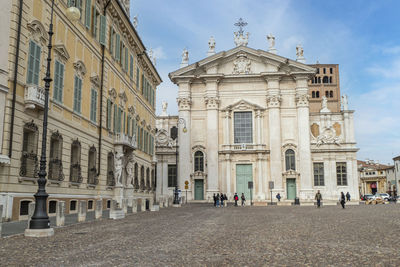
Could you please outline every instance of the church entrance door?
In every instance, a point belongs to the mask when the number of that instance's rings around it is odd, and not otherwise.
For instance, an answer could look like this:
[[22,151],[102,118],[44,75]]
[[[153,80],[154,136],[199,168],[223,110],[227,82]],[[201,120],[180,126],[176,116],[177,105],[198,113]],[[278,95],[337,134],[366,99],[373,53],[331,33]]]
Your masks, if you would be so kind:
[[253,180],[252,168],[252,164],[237,164],[236,167],[236,191],[240,199],[242,192],[245,196],[248,203],[250,200],[250,191],[248,188],[248,182]]
[[195,190],[195,200],[204,200],[204,193],[203,180],[199,179],[195,179],[195,186],[194,184]]
[[286,180],[287,184],[287,199],[289,199],[294,200],[296,197],[296,179],[288,179]]

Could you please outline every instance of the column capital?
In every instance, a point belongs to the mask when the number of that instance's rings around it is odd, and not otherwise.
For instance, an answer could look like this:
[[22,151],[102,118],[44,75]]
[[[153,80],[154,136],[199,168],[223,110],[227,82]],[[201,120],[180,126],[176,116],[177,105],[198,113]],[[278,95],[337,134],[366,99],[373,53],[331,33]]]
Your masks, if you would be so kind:
[[261,110],[256,110],[255,115],[257,118],[262,118],[263,116],[263,111]]
[[300,94],[302,95],[297,95],[296,98],[296,103],[297,107],[308,107],[309,105],[309,95],[307,94]]
[[207,109],[218,109],[219,105],[220,102],[218,97],[205,97],[204,99]]
[[271,96],[267,96],[267,104],[268,108],[279,108],[280,106],[281,100],[281,96],[279,95],[269,95]]
[[229,153],[228,153],[226,154],[225,155],[225,160],[227,161],[231,161],[231,158]]
[[230,119],[231,117],[231,110],[227,110],[223,111],[224,113],[224,118]]
[[192,102],[190,97],[179,97],[177,98],[177,102],[179,109],[180,110],[190,110],[190,109]]

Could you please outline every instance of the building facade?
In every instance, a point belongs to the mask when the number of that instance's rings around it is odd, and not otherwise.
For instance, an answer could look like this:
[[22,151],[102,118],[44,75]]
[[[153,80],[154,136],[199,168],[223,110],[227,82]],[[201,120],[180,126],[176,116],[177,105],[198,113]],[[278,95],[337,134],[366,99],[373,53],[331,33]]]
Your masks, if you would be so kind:
[[392,166],[384,165],[385,164],[380,164],[372,160],[362,161],[358,160],[358,171],[359,179],[360,195],[382,193],[391,193],[391,188],[388,177],[391,172]]
[[[58,0],[54,6],[54,29],[51,68],[52,83],[50,87],[47,150],[47,185],[49,214],[54,214],[56,202],[60,200],[66,201],[66,213],[76,212],[78,200],[87,200],[89,208],[94,209],[93,200],[103,198],[103,208],[107,207],[111,198],[122,204],[122,200],[140,197],[153,198],[155,187],[155,160],[154,151],[156,87],[160,84],[161,80],[139,36],[129,18],[129,1],[83,0]],[[9,16],[9,33],[6,48],[1,42],[1,89],[5,78],[8,91],[5,102],[4,133],[2,137],[2,155],[8,155],[10,162],[0,165],[0,202],[5,208],[3,215],[8,219],[17,220],[26,218],[28,205],[37,189],[37,174],[41,152],[44,97],[44,81],[49,33],[51,1],[41,0],[20,1],[16,0],[7,0],[8,9],[2,9],[0,17]],[[75,22],[70,21],[65,14],[72,5],[80,10],[80,19]],[[7,64],[4,64],[5,49]],[[16,61],[17,49],[19,56]],[[21,33],[17,30],[20,25]]]
[[346,96],[341,100],[339,96],[338,67],[332,67],[332,83],[336,94],[330,100],[325,95],[311,105],[312,94],[311,83],[317,72],[317,66],[322,72],[324,67],[305,64],[302,46],[297,47],[297,60],[293,60],[276,55],[274,36],[267,36],[271,46],[268,51],[256,50],[247,46],[249,36],[240,31],[234,35],[236,47],[231,50],[215,53],[215,41],[212,37],[209,42],[208,57],[192,64],[188,65],[188,50],[183,50],[181,68],[169,74],[170,80],[179,87],[178,98],[179,119],[183,121],[188,130],[186,133],[180,131],[178,137],[179,150],[178,163],[178,187],[184,188],[184,181],[189,180],[188,200],[211,200],[214,193],[222,192],[232,199],[234,193],[243,194],[259,202],[267,202],[279,193],[284,201],[292,202],[297,196],[303,202],[311,202],[314,198],[316,191],[320,190],[325,200],[337,201],[340,192],[349,192],[353,195],[358,195],[358,186],[356,154],[357,150],[354,136],[353,115],[354,111],[348,109]]

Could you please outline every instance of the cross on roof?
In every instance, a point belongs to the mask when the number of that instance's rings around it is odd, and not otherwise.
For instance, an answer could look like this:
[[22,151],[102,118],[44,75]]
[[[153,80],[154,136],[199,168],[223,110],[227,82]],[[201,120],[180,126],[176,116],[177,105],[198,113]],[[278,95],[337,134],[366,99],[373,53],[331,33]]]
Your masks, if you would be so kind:
[[246,26],[248,23],[246,22],[241,18],[240,18],[237,23],[233,24],[238,27],[239,27],[239,34],[241,35],[243,34],[243,30],[242,28]]

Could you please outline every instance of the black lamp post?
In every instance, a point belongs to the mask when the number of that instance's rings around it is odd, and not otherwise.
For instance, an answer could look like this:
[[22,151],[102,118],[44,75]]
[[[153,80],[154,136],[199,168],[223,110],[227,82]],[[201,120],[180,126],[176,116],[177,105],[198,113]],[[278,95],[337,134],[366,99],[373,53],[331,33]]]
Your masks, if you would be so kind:
[[[45,92],[44,113],[43,122],[42,143],[40,163],[40,168],[38,174],[38,190],[34,196],[35,198],[35,208],[34,213],[30,221],[29,229],[46,229],[50,228],[50,221],[47,212],[47,208],[46,206],[48,195],[45,188],[46,182],[46,174],[47,176],[46,168],[47,162],[46,158],[47,132],[48,112],[49,92],[50,84],[52,80],[50,75],[51,53],[52,47],[53,25],[54,0],[52,0],[51,5],[51,13],[49,29],[48,33],[49,37],[48,49],[47,66],[45,78],[43,79],[45,83]],[[79,10],[75,7],[70,7],[67,12],[67,16],[71,19],[75,20],[75,19],[80,17]]]
[[[183,124],[184,125],[183,132],[185,133],[187,132],[186,123],[185,119],[181,118],[178,118],[177,126],[173,126],[171,129],[171,138],[174,140],[176,140],[176,171],[177,183],[178,181],[178,140],[179,124]],[[174,199],[173,204],[179,204],[179,196],[178,185],[176,185],[174,193]]]

